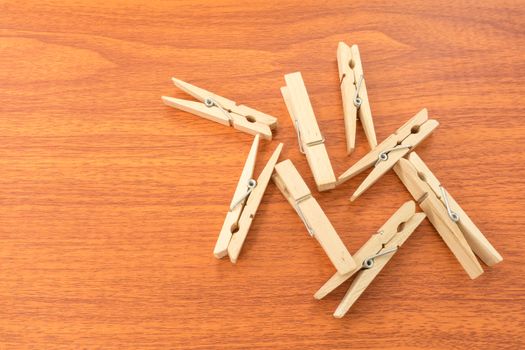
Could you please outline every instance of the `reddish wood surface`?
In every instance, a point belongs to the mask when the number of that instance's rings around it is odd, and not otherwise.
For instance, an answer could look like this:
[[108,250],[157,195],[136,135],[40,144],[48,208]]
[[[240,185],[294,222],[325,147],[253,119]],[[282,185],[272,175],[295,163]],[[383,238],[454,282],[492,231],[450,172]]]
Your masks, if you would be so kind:
[[[525,118],[524,7],[522,1],[415,1],[287,2],[196,2],[80,1],[7,1],[0,4],[0,174],[0,348],[148,349],[366,349],[370,348],[445,349],[478,349],[525,348],[525,296],[524,153]],[[298,151],[295,133],[279,91],[285,73],[301,70],[337,175],[367,152],[367,143],[359,126],[356,154],[346,158],[342,113],[335,54],[338,41],[359,43],[379,141],[387,136],[424,106],[442,125],[417,151],[506,260],[471,282],[431,225],[425,220],[342,321],[331,316],[349,284],[318,303],[312,295],[335,271],[315,240],[309,237],[296,214],[274,186],[270,183],[237,265],[212,257],[212,250],[252,139],[247,135],[167,107],[160,102],[160,95],[187,97],[170,85],[172,75],[280,118],[280,126],[274,142],[263,144],[259,164],[264,163],[277,141],[285,143],[282,159],[291,158],[313,190],[313,180],[304,157]],[[392,171],[353,204],[347,200],[366,173],[329,193],[314,193],[351,252],[356,251],[410,195]]]

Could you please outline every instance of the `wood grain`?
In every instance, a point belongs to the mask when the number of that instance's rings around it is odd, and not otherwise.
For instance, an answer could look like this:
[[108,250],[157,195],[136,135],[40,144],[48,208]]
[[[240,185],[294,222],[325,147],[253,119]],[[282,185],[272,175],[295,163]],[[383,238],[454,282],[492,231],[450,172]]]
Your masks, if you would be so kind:
[[[350,349],[496,349],[525,347],[524,169],[525,97],[525,8],[522,1],[402,1],[300,2],[254,1],[242,6],[236,1],[54,1],[5,1],[0,4],[0,174],[0,348],[145,349]],[[253,137],[162,105],[160,95],[188,97],[174,90],[170,78],[174,76],[280,118],[274,144],[262,143],[260,157],[264,163],[278,142],[286,144],[281,159],[291,158],[310,188],[316,188],[305,158],[298,151],[296,136],[279,91],[285,73],[301,71],[337,176],[369,151],[359,123],[356,152],[347,158],[336,58],[337,42],[359,44],[378,140],[383,140],[424,106],[441,126],[418,147],[418,153],[505,259],[472,282],[428,221],[424,221],[342,320],[331,317],[349,284],[317,302],[312,295],[334,272],[333,266],[273,183],[269,185],[236,266],[213,257],[212,250]],[[314,194],[350,251],[355,252],[410,195],[391,171],[354,203],[347,200],[366,174],[362,174],[332,192]]]

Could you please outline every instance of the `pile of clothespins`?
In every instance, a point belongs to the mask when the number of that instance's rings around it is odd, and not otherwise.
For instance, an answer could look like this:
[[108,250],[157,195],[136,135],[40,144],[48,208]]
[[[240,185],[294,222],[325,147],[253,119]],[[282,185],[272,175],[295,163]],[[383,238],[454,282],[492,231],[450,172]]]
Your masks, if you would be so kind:
[[352,202],[377,181],[392,167],[424,213],[416,213],[416,204],[413,200],[406,203],[352,256],[337,233],[290,159],[277,163],[283,144],[278,145],[256,181],[253,176],[260,136],[271,141],[272,131],[278,126],[276,118],[235,102],[174,78],[175,85],[201,102],[196,102],[167,97],[162,98],[165,104],[256,136],[255,137],[214,250],[214,254],[218,259],[228,255],[232,263],[236,262],[251,225],[270,179],[274,182],[302,220],[309,234],[317,239],[335,268],[335,273],[315,294],[315,298],[321,299],[355,274],[355,279],[334,314],[335,317],[342,317],[422,221],[427,216],[472,280],[482,274],[483,270],[475,254],[489,267],[503,260],[501,256],[442,185],[414,150],[439,125],[436,120],[428,119],[427,110],[423,109],[381,143],[377,143],[359,51],[357,45],[349,46],[341,42],[338,46],[337,57],[343,105],[348,154],[355,150],[356,118],[361,121],[369,144],[372,150],[336,179],[302,77],[299,72],[285,75],[286,86],[280,89],[296,130],[301,152],[305,154],[319,191],[329,190],[371,167],[371,172],[351,197]]

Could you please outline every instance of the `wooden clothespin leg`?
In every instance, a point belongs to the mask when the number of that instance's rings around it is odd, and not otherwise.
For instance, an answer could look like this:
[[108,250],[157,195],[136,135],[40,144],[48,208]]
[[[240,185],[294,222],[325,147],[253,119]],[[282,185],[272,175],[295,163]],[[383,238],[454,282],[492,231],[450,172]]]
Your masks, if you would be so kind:
[[316,183],[318,191],[323,191],[335,188],[336,180],[334,172],[324,143],[325,140],[321,133],[300,72],[285,75],[286,86],[281,88],[281,92],[297,133],[300,151],[305,154]]
[[439,124],[436,120],[428,119],[427,109],[423,109],[391,135],[356,163],[339,177],[338,185],[357,175],[369,168],[374,168],[357,189],[351,197],[351,202],[356,199],[377,181],[398,162],[398,160],[411,151],[420,143],[430,135]]
[[311,236],[315,237],[322,247],[337,271],[342,274],[347,273],[355,269],[355,263],[347,249],[327,217],[315,199],[304,181],[290,160],[286,160],[279,163],[275,166],[275,173],[272,178],[274,182],[295,210],[303,222]]
[[341,91],[342,96],[346,138],[347,142],[347,154],[354,152],[356,140],[356,120],[359,118],[363,126],[364,131],[371,149],[374,149],[377,145],[377,141],[364,75],[359,50],[357,45],[349,46],[343,42],[339,42],[337,52],[337,57]]
[[416,213],[414,201],[408,201],[395,212],[376,234],[372,235],[370,239],[355,253],[353,257],[356,264],[356,268],[348,273],[344,274],[336,273],[318,290],[314,296],[317,299],[321,299],[331,292],[355,274],[357,274],[348,291],[334,313],[334,317],[339,318],[344,316],[354,303],[408,238],[425,218],[425,213]]
[[454,199],[444,188],[439,181],[416,153],[412,152],[406,159],[400,159],[394,168],[395,172],[426,214],[428,218],[469,276],[474,279],[483,273],[483,269],[476,258],[475,254],[479,256],[489,267],[503,260],[501,256],[457,203]]
[[256,162],[257,155],[260,137],[256,135],[253,142],[238,183],[227,214],[214,249],[214,254],[217,258],[221,258],[227,255],[229,245],[234,232],[237,232],[238,228],[238,222],[244,206],[247,192],[250,188],[250,184],[254,183],[249,181],[253,178],[253,174]]
[[224,222],[214,249],[214,254],[218,259],[228,255],[232,263],[236,262],[260,203],[269,182],[283,145],[279,144],[262,171],[257,180],[253,180],[253,175],[259,142],[259,135],[256,135],[244,167]]
[[200,101],[200,102],[186,100],[164,96],[161,98],[166,105],[191,113],[223,125],[232,126],[236,129],[254,135],[261,134],[265,139],[272,140],[272,130],[275,130],[277,126],[277,118],[243,105],[238,105],[233,101],[175,78],[172,78],[174,84],[183,91]]

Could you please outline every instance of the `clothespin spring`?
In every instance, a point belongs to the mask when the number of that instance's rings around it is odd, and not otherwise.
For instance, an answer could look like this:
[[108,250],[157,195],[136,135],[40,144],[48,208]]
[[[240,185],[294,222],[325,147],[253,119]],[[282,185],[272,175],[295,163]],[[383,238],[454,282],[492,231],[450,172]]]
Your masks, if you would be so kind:
[[380,153],[379,154],[378,159],[375,164],[376,167],[381,161],[385,161],[388,160],[388,154],[393,151],[412,148],[412,145],[402,146],[401,145],[384,151]]
[[[295,128],[296,130],[299,147],[300,152],[303,154],[305,154],[304,148],[303,146],[301,134],[300,130],[299,121],[296,119],[294,119]],[[306,145],[308,146],[312,146],[320,144],[323,144],[325,141],[324,135],[321,140],[319,140],[307,143]]]
[[299,123],[297,119],[294,119],[295,128],[296,130],[299,147],[301,153],[304,154],[305,154],[304,149],[302,144],[301,131],[300,133]]
[[307,230],[311,237],[314,237],[315,233],[314,229],[311,227],[308,221],[304,215],[299,205],[301,202],[309,198],[310,198],[311,194],[306,196],[302,197],[295,201],[295,208],[299,216],[303,222]]
[[250,179],[248,182],[247,188],[247,192],[240,198],[230,207],[230,211],[233,211],[239,204],[245,200],[257,185],[257,183],[255,179]]
[[360,78],[359,82],[358,82],[356,90],[353,101],[355,107],[359,108],[360,107],[362,103],[362,99],[359,97],[359,93],[363,79],[364,79],[364,75],[361,75]]
[[453,211],[452,210],[449,203],[447,194],[444,188],[440,184],[440,188],[441,194],[444,199],[448,215],[453,222],[458,222],[460,219],[460,215]]
[[204,101],[205,106],[210,108],[216,106],[214,107],[218,107],[221,111],[227,118],[231,127],[233,124],[233,120],[231,116],[228,111],[223,108],[219,103],[210,97],[206,97]]
[[398,249],[397,245],[396,247],[392,248],[374,255],[370,257],[363,261],[362,267],[365,269],[369,269],[373,267],[374,265],[375,258],[389,254],[394,252],[398,250]]

